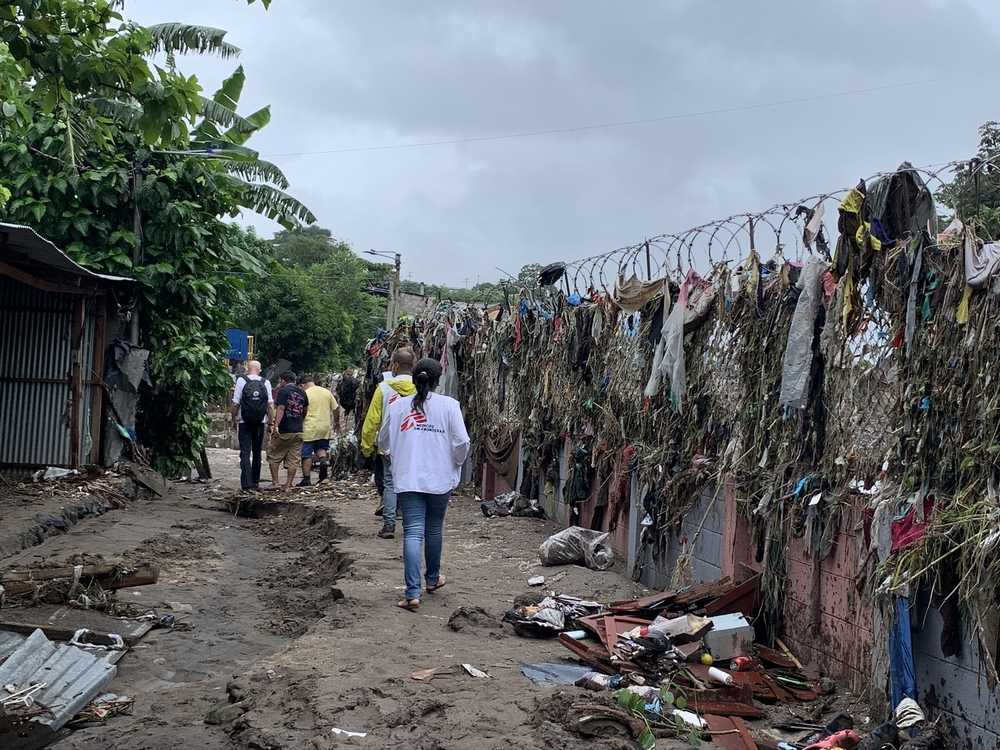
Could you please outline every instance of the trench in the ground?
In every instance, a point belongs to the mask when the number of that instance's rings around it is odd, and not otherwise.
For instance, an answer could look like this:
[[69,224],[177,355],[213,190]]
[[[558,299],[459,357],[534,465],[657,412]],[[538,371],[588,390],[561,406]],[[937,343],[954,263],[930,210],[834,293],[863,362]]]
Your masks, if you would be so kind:
[[270,614],[259,627],[273,634],[291,638],[302,636],[313,623],[324,617],[329,606],[343,596],[337,584],[351,565],[353,559],[339,550],[338,541],[347,536],[347,531],[334,519],[332,510],[277,501],[235,499],[230,505],[231,511],[254,522],[251,529],[263,537],[270,548],[276,552],[294,556],[283,564],[263,571],[258,581],[261,598]]

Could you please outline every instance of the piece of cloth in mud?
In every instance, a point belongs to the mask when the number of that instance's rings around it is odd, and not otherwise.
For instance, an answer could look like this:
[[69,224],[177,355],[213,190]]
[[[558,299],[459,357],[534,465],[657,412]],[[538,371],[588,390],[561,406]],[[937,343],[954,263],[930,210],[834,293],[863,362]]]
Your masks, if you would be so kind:
[[823,298],[823,277],[828,263],[812,255],[807,261],[799,280],[800,293],[790,326],[782,366],[782,376],[779,403],[795,409],[804,408],[807,404],[813,358],[813,341],[815,334],[815,323]]
[[591,671],[592,667],[570,663],[537,663],[531,664],[523,662],[518,662],[523,674],[536,685],[549,686],[573,685]]
[[515,487],[517,482],[520,459],[519,445],[520,441],[520,428],[509,424],[503,424],[496,433],[488,435],[485,444],[485,453],[488,462],[510,487]]
[[623,274],[619,273],[616,277],[615,285],[610,295],[613,302],[626,314],[631,314],[639,311],[660,294],[668,295],[669,291],[667,279],[659,279],[648,281],[640,280],[634,272],[628,280],[624,280]]

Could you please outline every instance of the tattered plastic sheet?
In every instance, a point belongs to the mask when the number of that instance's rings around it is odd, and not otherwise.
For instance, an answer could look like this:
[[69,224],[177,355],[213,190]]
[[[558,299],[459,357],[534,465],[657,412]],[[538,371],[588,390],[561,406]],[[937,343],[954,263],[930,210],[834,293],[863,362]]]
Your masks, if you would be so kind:
[[779,402],[794,409],[804,408],[807,404],[813,352],[815,322],[823,296],[823,275],[828,266],[826,262],[814,256],[806,262],[799,281],[801,292],[792,318],[783,359],[781,388]]
[[550,686],[573,685],[591,671],[591,667],[570,663],[536,663],[532,664],[519,662],[522,673],[536,685]]

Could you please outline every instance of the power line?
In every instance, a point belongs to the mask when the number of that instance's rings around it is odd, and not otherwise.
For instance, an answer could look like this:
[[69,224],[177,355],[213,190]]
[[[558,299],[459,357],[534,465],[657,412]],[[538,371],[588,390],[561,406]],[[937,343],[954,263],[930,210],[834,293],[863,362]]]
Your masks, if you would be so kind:
[[353,153],[417,148],[526,138],[614,128],[686,119],[803,103],[916,86],[939,83],[992,74],[1000,72],[999,68],[941,77],[827,94],[823,94],[756,104],[737,106],[650,118],[565,128],[444,140],[304,152],[269,154],[264,158]]

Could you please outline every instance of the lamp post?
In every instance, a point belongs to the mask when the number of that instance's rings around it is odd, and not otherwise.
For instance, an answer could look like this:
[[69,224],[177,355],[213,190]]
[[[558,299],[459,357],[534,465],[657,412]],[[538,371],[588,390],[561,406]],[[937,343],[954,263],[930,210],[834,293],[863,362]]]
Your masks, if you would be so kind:
[[394,273],[393,277],[390,281],[389,295],[387,307],[387,330],[391,331],[394,327],[399,314],[399,307],[401,259],[401,254],[397,252],[393,254],[376,251],[370,248],[366,253],[371,255],[384,257],[394,259]]

